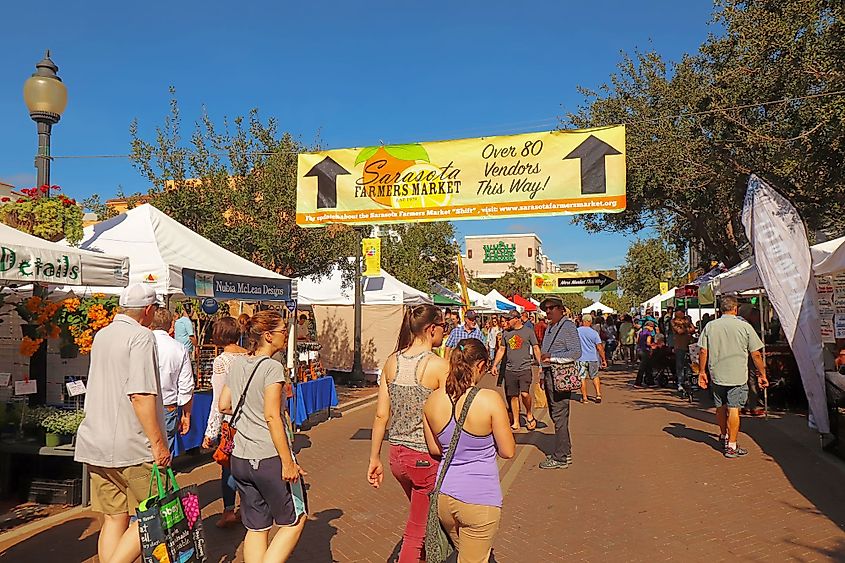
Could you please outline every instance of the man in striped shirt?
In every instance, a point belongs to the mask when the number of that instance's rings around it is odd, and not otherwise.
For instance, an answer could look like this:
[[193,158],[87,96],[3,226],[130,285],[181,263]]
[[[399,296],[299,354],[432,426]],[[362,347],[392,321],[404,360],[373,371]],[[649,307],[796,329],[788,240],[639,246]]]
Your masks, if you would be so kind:
[[554,390],[550,365],[552,363],[562,363],[579,359],[582,353],[581,342],[576,325],[568,316],[569,312],[560,299],[551,297],[543,300],[540,307],[546,314],[548,323],[541,347],[541,364],[543,368],[543,376],[540,381],[545,390],[550,416],[555,426],[555,444],[554,449],[539,466],[542,469],[566,468],[572,463],[571,442],[569,431],[569,404],[571,396],[571,391],[560,392]]
[[485,336],[477,325],[477,312],[470,310],[464,314],[464,324],[456,326],[450,333],[446,343],[446,360],[450,358],[452,351],[458,344],[462,340],[468,338],[475,338],[482,342],[486,346]]

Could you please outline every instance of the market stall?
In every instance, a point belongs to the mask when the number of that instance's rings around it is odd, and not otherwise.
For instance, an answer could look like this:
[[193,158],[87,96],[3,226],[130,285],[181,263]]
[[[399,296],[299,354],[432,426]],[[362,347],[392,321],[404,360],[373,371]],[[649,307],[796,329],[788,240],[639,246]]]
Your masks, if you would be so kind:
[[497,290],[493,289],[485,296],[487,303],[491,306],[498,312],[506,312],[512,310],[517,310],[522,312],[523,307],[506,298],[500,293]]
[[538,310],[537,305],[517,294],[515,294],[511,300],[515,305],[522,307],[524,311],[529,312],[534,312]]
[[[353,364],[354,298],[352,284],[344,281],[344,272],[336,266],[327,277],[319,278],[304,278],[299,280],[299,308],[313,310],[317,328],[317,340],[321,346],[320,352],[325,369],[350,373]],[[363,278],[362,331],[362,365],[365,373],[372,375],[377,374],[389,354],[394,351],[405,307],[432,302],[428,294],[404,284],[382,269],[381,276]]]
[[[0,333],[0,433],[0,492],[5,496],[13,492],[27,491],[25,499],[43,502],[88,503],[88,480],[84,465],[73,463],[73,437],[82,419],[82,395],[69,396],[69,387],[48,385],[48,368],[57,361],[50,356],[58,355],[55,345],[48,353],[48,341],[61,335],[63,327],[59,323],[63,305],[41,296],[23,297],[32,293],[35,283],[43,285],[60,283],[74,286],[93,284],[121,287],[127,285],[129,266],[127,257],[65,247],[25,233],[0,223],[0,315],[11,317],[13,306],[17,311],[16,317],[28,313],[32,318],[20,317],[29,324],[3,323]],[[62,407],[27,406],[30,401],[34,404],[57,403]],[[28,341],[32,343],[28,359],[22,354]],[[51,477],[62,474],[67,478],[57,480]]]
[[[206,239],[149,204],[144,204],[105,221],[85,228],[80,247],[84,249],[111,252],[121,251],[129,257],[129,282],[151,284],[158,294],[168,302],[189,298],[211,298],[218,301],[241,301],[275,303],[280,310],[286,311],[285,303],[293,304],[296,298],[296,281],[260,266]],[[197,380],[200,385],[194,395],[191,433],[176,438],[178,452],[200,446],[205,430],[211,403],[210,389],[203,388],[209,380],[202,371],[211,361],[203,361],[203,353],[213,359],[214,349],[201,350]],[[83,292],[113,293],[112,288],[86,287]]]
[[581,314],[591,314],[597,311],[603,314],[615,314],[616,310],[600,302],[595,302],[589,306],[582,309]]

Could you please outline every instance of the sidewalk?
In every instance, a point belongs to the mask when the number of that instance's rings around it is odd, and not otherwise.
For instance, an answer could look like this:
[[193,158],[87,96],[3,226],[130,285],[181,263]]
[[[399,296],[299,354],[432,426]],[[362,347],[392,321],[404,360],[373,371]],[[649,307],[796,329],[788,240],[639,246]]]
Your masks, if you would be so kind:
[[[545,412],[536,433],[519,433],[516,457],[500,464],[505,501],[503,520],[494,550],[497,562],[552,561],[659,561],[770,560],[829,561],[845,559],[845,464],[818,451],[818,441],[801,417],[789,415],[768,420],[743,418],[741,444],[751,452],[746,458],[730,460],[718,453],[712,411],[676,399],[669,390],[632,390],[628,384],[631,374],[617,371],[603,377],[603,404],[572,402],[573,466],[566,470],[544,471],[536,468],[552,441]],[[389,474],[381,490],[372,490],[365,478],[374,405],[369,402],[296,436],[300,462],[309,473],[311,516],[292,562],[386,561],[398,546],[407,513],[407,500]],[[83,512],[42,532],[5,541],[0,534],[0,558],[12,561],[95,561],[97,520],[91,512]],[[218,467],[210,463],[180,476],[180,482],[200,483],[200,497],[206,503],[202,512],[214,561],[240,561],[244,530],[218,530],[213,526],[222,507],[218,491]]]

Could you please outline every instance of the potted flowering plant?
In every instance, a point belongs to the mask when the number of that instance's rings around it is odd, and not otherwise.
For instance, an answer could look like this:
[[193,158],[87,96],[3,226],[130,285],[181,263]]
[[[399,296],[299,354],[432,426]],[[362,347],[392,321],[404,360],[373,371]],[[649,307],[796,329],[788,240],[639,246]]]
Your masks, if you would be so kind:
[[91,296],[82,298],[74,297],[65,299],[62,304],[59,321],[62,330],[78,349],[79,353],[86,354],[90,352],[95,333],[110,324],[118,312],[119,308],[119,300],[117,296],[110,296],[100,293],[96,293]]
[[61,331],[58,323],[62,304],[49,301],[38,295],[34,295],[16,304],[15,308],[16,312],[25,323],[22,327],[23,336],[19,350],[22,355],[30,357],[38,350],[47,338],[59,338]]
[[68,443],[72,440],[85,416],[84,411],[80,410],[73,411],[57,410],[42,419],[40,424],[46,430],[45,441],[45,445],[49,447],[55,447],[63,443]]
[[58,186],[43,185],[36,188],[26,188],[20,190],[24,197],[13,200],[8,197],[0,197],[0,221],[22,231],[53,242],[66,238],[72,244],[76,244],[82,239],[83,229],[82,225],[83,211],[73,198],[57,193],[62,189]]

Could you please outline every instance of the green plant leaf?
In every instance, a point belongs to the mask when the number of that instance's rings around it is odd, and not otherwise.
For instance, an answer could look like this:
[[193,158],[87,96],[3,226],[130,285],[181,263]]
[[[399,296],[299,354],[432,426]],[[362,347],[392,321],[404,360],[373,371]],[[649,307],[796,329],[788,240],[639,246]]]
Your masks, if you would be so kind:
[[431,162],[427,152],[421,144],[405,144],[403,145],[386,145],[384,148],[388,154],[400,160],[409,160],[411,161],[422,160],[426,162]]
[[356,166],[361,163],[366,161],[376,153],[380,147],[378,146],[373,146],[362,149],[358,156],[356,157],[355,164]]

